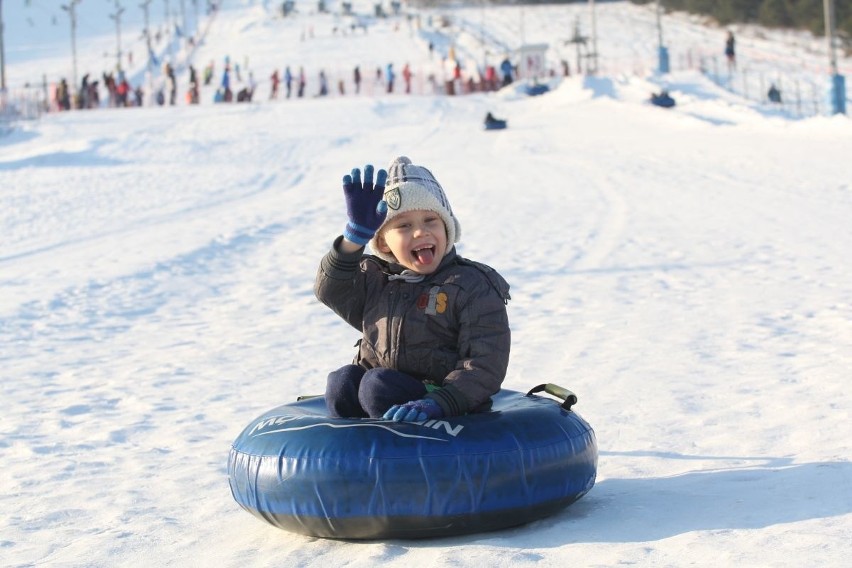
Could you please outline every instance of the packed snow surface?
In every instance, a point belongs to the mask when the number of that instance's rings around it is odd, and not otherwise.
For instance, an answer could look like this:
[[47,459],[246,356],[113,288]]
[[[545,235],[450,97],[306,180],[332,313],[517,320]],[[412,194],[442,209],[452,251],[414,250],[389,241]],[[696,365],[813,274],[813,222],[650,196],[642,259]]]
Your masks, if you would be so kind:
[[[315,3],[297,2],[298,13],[282,19],[274,2],[230,1],[216,14],[199,14],[197,47],[159,45],[157,57],[175,57],[181,93],[187,88],[187,66],[215,62],[216,76],[202,91],[202,104],[50,113],[0,135],[0,556],[4,566],[618,566],[845,566],[852,554],[852,160],[852,126],[846,115],[803,118],[737,97],[689,69],[654,75],[656,28],[651,9],[618,2],[596,4],[601,73],[560,77],[558,62],[574,53],[567,40],[577,19],[588,30],[587,4],[418,11],[419,18],[371,18],[372,4],[355,2],[358,19],[315,13]],[[358,334],[315,300],[312,285],[318,262],[347,222],[339,179],[353,167],[384,166],[400,154],[430,168],[444,187],[463,228],[460,254],[496,267],[513,286],[509,311],[514,340],[505,388],[522,391],[542,382],[560,383],[580,396],[576,409],[594,427],[601,450],[597,484],[587,496],[552,517],[505,531],[425,541],[347,542],[302,537],[270,527],[240,509],[229,493],[226,465],[230,443],[251,420],[273,406],[323,391],[327,372],[351,361]],[[9,82],[14,87],[71,76],[68,16],[49,2],[16,2],[3,5]],[[456,98],[432,94],[425,76],[442,77],[448,37],[457,37],[457,58],[496,64],[519,43],[547,43],[557,73],[547,94],[528,98],[520,85]],[[269,76],[276,68],[304,66],[312,81],[321,68],[346,79],[356,63],[372,71],[364,93],[315,97],[315,82],[303,98],[269,100]],[[111,7],[82,1],[77,7],[79,75],[107,70],[116,42]],[[739,30],[742,62],[751,49],[778,54],[827,84],[824,45],[799,35]],[[672,50],[688,41],[721,53],[725,30],[676,13],[662,18]],[[226,55],[259,82],[251,104],[211,104]],[[140,8],[129,6],[121,34],[136,56],[128,70],[136,82],[157,86],[158,73],[146,79]],[[373,76],[390,61],[415,68],[416,93],[386,93]],[[649,93],[667,88],[678,104],[670,111],[647,104]],[[509,121],[507,130],[485,132],[481,121],[488,110]],[[455,28],[439,28],[438,16],[451,15]]]

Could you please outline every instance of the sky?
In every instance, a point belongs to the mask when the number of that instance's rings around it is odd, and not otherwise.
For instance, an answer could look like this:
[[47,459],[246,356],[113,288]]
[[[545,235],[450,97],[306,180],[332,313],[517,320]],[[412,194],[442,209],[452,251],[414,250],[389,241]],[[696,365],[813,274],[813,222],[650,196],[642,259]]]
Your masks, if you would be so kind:
[[[281,19],[273,2],[227,1],[218,15],[201,18],[197,43],[155,53],[176,63],[181,93],[187,88],[186,65],[216,65],[215,81],[202,88],[201,104],[47,113],[37,120],[16,122],[0,137],[0,536],[1,563],[10,566],[421,566],[719,566],[844,566],[852,552],[852,397],[847,386],[852,360],[852,169],[848,157],[852,133],[848,116],[810,115],[745,99],[685,65],[666,75],[655,74],[656,36],[653,12],[623,2],[597,3],[600,70],[594,77],[576,73],[563,39],[576,22],[588,29],[587,5],[420,11],[420,19],[368,17],[372,4],[356,4],[357,21],[297,3],[297,14]],[[348,542],[291,535],[244,512],[229,495],[227,460],[231,442],[255,417],[300,395],[322,393],[327,373],[351,361],[357,334],[312,296],[317,265],[346,222],[340,177],[355,166],[384,166],[401,154],[429,168],[442,184],[463,228],[459,254],[495,267],[513,287],[509,311],[513,341],[506,389],[521,391],[552,381],[578,394],[576,409],[595,429],[600,453],[596,485],[585,497],[551,517],[509,530],[432,540]],[[443,77],[451,38],[459,62],[496,62],[522,43],[548,43],[548,66],[570,58],[572,75],[547,78],[548,93],[530,98],[520,82],[495,92],[453,97],[435,95],[427,76]],[[5,1],[7,72],[12,91],[44,73],[51,82],[70,75],[68,35],[37,35],[54,4]],[[778,55],[777,70],[825,83],[825,45],[818,38],[737,27],[741,67]],[[78,70],[100,75],[116,32],[101,5],[79,3]],[[720,53],[726,30],[674,13],[662,19],[674,55],[688,46]],[[356,97],[349,80],[352,67],[383,68],[389,62],[415,69],[414,93],[386,93],[382,82],[368,81]],[[212,104],[226,55],[259,82],[251,104]],[[287,65],[304,67],[310,80],[305,97],[270,100],[268,76]],[[139,19],[125,32],[136,56],[127,73],[143,84],[158,85],[130,38],[140,36]],[[344,80],[345,95],[314,96],[320,69]],[[649,105],[648,96],[666,87],[678,103],[672,110]],[[11,23],[24,14],[35,20],[26,46]],[[507,130],[485,131],[481,121],[488,110],[509,122]],[[441,14],[451,17],[452,27],[437,28]]]

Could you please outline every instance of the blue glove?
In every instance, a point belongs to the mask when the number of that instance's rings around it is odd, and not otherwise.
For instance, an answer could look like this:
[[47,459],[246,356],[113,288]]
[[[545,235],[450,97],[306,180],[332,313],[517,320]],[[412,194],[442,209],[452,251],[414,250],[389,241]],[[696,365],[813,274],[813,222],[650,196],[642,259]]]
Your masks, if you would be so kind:
[[350,175],[343,176],[343,187],[347,208],[348,222],[343,234],[346,239],[356,244],[363,246],[368,243],[385,220],[387,212],[387,205],[383,200],[383,196],[387,173],[384,169],[380,169],[377,174],[375,187],[373,183],[373,165],[366,165],[364,171],[364,181],[362,186],[360,169],[355,168]]
[[394,405],[383,415],[383,419],[396,421],[417,422],[440,418],[444,416],[444,412],[438,403],[432,399],[422,399],[399,405]]

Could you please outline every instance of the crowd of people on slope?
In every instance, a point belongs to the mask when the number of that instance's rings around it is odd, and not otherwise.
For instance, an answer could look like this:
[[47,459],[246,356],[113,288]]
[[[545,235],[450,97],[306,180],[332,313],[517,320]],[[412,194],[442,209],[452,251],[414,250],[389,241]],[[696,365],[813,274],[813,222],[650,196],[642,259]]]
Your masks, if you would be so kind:
[[[349,74],[332,77],[324,68],[316,71],[316,80],[310,80],[304,66],[285,65],[281,70],[275,68],[268,78],[269,100],[329,96],[334,89],[338,95],[344,96],[349,92],[361,94],[368,77],[372,76],[371,92],[380,92],[388,94],[424,92],[422,81],[419,89],[415,89],[415,71],[407,61],[399,72],[392,61],[383,66],[377,66],[374,71],[365,72],[360,65],[355,65]],[[478,68],[466,74],[460,62],[444,60],[443,69],[451,69],[439,80],[434,72],[427,73],[424,80],[429,86],[426,92],[436,94],[458,94],[496,90],[511,83],[516,75],[516,69],[506,58],[499,70],[490,65],[483,74]],[[246,81],[242,80],[240,65],[232,62],[226,56],[220,82],[214,96],[214,102],[251,101],[255,95],[258,84],[250,70]],[[204,86],[211,85],[215,73],[215,64],[212,60],[204,69]],[[245,86],[235,95],[234,79]]]
[[102,103],[99,80],[91,78],[91,74],[87,73],[83,76],[78,90],[74,92],[63,77],[53,90],[53,104],[55,110],[89,109],[98,108],[104,104],[110,107],[142,106],[143,92],[140,87],[132,88],[123,71],[119,69],[117,73],[107,72],[102,73],[103,84],[106,89],[106,100]]
[[[101,81],[91,78],[91,73],[86,73],[82,78],[78,89],[73,90],[64,76],[52,89],[51,110],[64,111],[100,108],[104,106],[113,108],[134,107],[144,106],[144,91],[141,85],[131,86],[123,69],[114,72],[102,72],[103,87],[106,91],[106,99],[101,98]],[[168,62],[163,65],[164,88],[155,93],[155,102],[160,105],[168,104],[175,105],[177,100],[177,82],[174,69]],[[194,82],[194,69],[190,65],[191,77],[190,82],[193,99],[188,98],[188,102],[198,102],[197,83]]]
[[[350,92],[358,95],[367,90],[365,84],[370,81],[368,93],[441,94],[455,95],[497,90],[513,82],[517,74],[517,67],[506,57],[498,66],[490,65],[483,71],[477,64],[466,68],[459,59],[443,57],[440,67],[440,78],[434,70],[427,72],[416,70],[407,61],[398,72],[393,61],[369,71],[357,64],[346,74],[337,73],[333,78],[325,69],[316,70],[310,79],[304,66],[285,65],[281,70],[275,68],[268,78],[269,100],[329,96],[334,92],[341,97]],[[78,88],[74,90],[63,77],[52,90],[53,110],[89,109],[102,107],[130,107],[148,104],[163,106],[179,104],[182,97],[186,104],[200,104],[202,86],[208,87],[214,84],[216,72],[214,61],[210,61],[204,68],[200,76],[193,64],[187,65],[188,85],[181,98],[177,71],[171,63],[166,60],[147,100],[142,84],[131,86],[124,71],[103,72],[102,81],[92,80],[89,72],[84,76]],[[243,66],[225,56],[222,73],[212,99],[214,103],[249,102],[255,99],[258,84],[245,59]],[[103,88],[107,90],[105,99],[100,96]]]
[[[430,94],[457,95],[498,90],[512,83],[518,77],[518,68],[507,56],[497,65],[488,65],[484,70],[477,64],[465,65],[451,53],[449,57],[443,57],[439,66],[426,70],[415,69],[406,61],[399,71],[394,62],[368,70],[357,64],[348,72],[331,74],[325,69],[316,70],[309,75],[304,66],[285,65],[282,69],[274,69],[268,77],[268,100],[313,97],[325,97],[334,93],[344,97],[347,93]],[[97,108],[101,106],[118,107],[142,106],[148,104],[160,106],[182,104],[199,104],[202,100],[201,93],[202,87],[216,86],[211,100],[216,103],[249,102],[256,99],[258,84],[245,59],[243,66],[225,56],[220,79],[216,85],[216,64],[211,60],[199,74],[193,64],[187,65],[188,85],[181,96],[177,70],[169,61],[163,63],[160,76],[151,87],[150,99],[146,99],[142,85],[131,86],[123,70],[103,74],[103,82],[90,80],[90,74],[85,75],[78,89],[74,92],[64,78],[56,86],[53,93],[54,110],[63,110]],[[107,89],[106,100],[100,99],[101,88]],[[570,74],[563,61],[563,74]]]
[[[338,96],[367,93],[441,94],[454,95],[497,90],[513,82],[518,76],[518,68],[507,56],[497,65],[481,66],[472,62],[461,62],[450,46],[450,51],[442,57],[440,63],[429,69],[415,69],[406,61],[400,69],[393,61],[371,69],[357,64],[348,72],[332,71],[323,68],[307,71],[304,66],[286,65],[281,69],[274,69],[268,77],[269,92],[268,99]],[[169,61],[163,62],[159,76],[148,77],[135,86],[131,86],[122,69],[117,69],[115,79],[112,73],[103,73],[103,82],[91,81],[87,74],[79,86],[69,85],[64,77],[51,92],[54,110],[96,108],[101,106],[120,107],[154,105],[198,104],[202,102],[202,86],[214,86],[213,103],[256,101],[258,84],[246,58],[243,66],[226,55],[220,81],[215,85],[216,68],[213,60],[206,65],[200,78],[193,64],[187,64],[188,86],[181,92],[178,71]],[[438,54],[434,44],[429,43],[429,55],[432,60]],[[99,90],[107,88],[106,100],[101,99]],[[567,75],[567,64],[563,61],[563,73]],[[142,86],[146,84],[150,92],[145,92]]]

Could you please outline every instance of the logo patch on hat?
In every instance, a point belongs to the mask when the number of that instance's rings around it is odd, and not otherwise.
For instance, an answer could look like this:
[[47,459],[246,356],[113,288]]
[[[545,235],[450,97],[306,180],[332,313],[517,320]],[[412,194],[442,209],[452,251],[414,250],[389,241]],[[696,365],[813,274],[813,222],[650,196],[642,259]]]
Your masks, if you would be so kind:
[[398,188],[394,188],[386,192],[385,192],[383,197],[385,202],[387,203],[389,209],[396,210],[400,209],[401,203],[401,196]]

